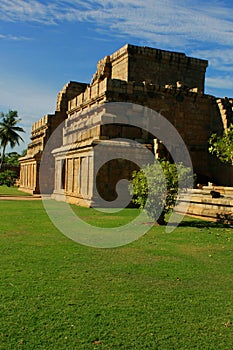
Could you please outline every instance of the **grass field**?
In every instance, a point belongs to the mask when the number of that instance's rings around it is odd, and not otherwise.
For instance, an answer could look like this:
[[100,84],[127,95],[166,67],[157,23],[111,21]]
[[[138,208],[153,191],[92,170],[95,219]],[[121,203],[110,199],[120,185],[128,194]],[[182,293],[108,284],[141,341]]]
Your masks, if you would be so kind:
[[[138,349],[179,350],[233,350],[233,242],[232,229],[220,227],[213,224],[186,218],[180,227],[171,233],[166,233],[163,227],[154,227],[140,239],[128,245],[113,249],[96,249],[80,245],[63,236],[52,224],[45,213],[41,201],[0,201],[0,234],[1,292],[0,349],[5,350],[26,349],[51,350]],[[118,224],[133,216],[134,212],[131,208],[107,218],[102,212],[97,215],[92,209],[75,208],[76,212],[87,220],[95,220],[99,225],[107,220],[111,220],[111,225]]]
[[30,194],[23,192],[18,190],[18,187],[8,187],[4,185],[5,186],[0,186],[0,196],[6,196],[4,195],[9,196],[30,196]]

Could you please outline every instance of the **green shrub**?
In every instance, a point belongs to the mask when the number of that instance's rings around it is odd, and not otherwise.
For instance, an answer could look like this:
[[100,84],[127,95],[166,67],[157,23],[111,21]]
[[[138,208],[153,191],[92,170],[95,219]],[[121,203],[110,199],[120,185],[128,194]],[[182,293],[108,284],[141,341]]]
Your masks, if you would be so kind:
[[209,152],[217,157],[221,162],[233,165],[233,124],[231,124],[229,128],[225,130],[222,136],[217,136],[217,134],[212,134],[210,139],[209,142]]
[[186,167],[181,164],[176,165],[166,160],[162,160],[159,162],[155,162],[154,164],[145,166],[141,170],[133,172],[130,189],[130,193],[134,195],[133,202],[141,208],[145,208],[149,217],[161,224],[165,224],[165,219],[164,221],[165,214],[169,213],[175,205],[178,191],[179,188],[189,188],[193,183],[193,179],[191,169]]

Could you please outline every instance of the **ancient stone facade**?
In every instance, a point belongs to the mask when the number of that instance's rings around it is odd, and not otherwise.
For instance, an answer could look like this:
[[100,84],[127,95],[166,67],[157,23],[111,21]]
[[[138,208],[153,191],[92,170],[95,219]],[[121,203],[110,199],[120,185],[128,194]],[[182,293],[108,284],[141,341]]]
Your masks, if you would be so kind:
[[[31,140],[32,141],[28,146],[26,155],[20,158],[20,190],[33,194],[40,193],[39,184],[39,172],[41,157],[46,144],[52,133],[56,129],[60,123],[62,123],[67,116],[68,101],[81,92],[85,90],[87,84],[72,82],[68,82],[59,93],[57,99],[57,104],[55,113],[53,114],[46,115],[38,121],[32,125]],[[48,184],[54,176],[54,160],[51,156],[50,168],[49,170]],[[58,139],[58,142],[54,144],[54,148],[60,146]]]
[[[141,113],[142,109],[148,108],[162,114],[168,120],[173,124],[183,139],[189,151],[193,165],[194,171],[197,175],[199,182],[205,183],[209,181],[215,182],[220,185],[233,185],[232,173],[232,167],[222,165],[208,153],[208,142],[210,135],[214,132],[221,133],[233,120],[233,99],[221,99],[204,93],[205,72],[208,64],[206,60],[188,57],[182,53],[170,52],[151,48],[126,45],[121,49],[99,61],[96,72],[90,84],[86,84],[71,82],[59,93],[57,107],[55,114],[46,116],[32,126],[32,142],[28,147],[27,155],[21,159],[21,189],[35,193],[39,192],[38,181],[38,174],[41,155],[47,142],[55,128],[60,124],[61,128],[59,135],[50,147],[52,155],[44,182],[47,186],[47,192],[52,193],[55,198],[89,206],[95,204],[96,190],[100,193],[105,200],[113,200],[117,197],[115,188],[118,181],[123,178],[129,179],[133,170],[137,168],[133,163],[124,159],[131,159],[132,155],[140,162],[145,157],[139,146],[132,147],[129,142],[116,142],[114,138],[133,140],[140,144],[144,144],[150,151],[161,152],[161,147],[154,148],[155,140],[149,132],[121,121],[122,116],[111,124],[112,117],[110,103],[121,102],[131,104],[129,114]],[[99,144],[103,146],[103,156],[110,149],[118,155],[117,159],[108,162],[96,173],[98,157],[96,155]],[[108,117],[108,125],[102,121]],[[173,146],[171,138],[169,145],[171,150]],[[42,188],[46,192],[46,185]]]

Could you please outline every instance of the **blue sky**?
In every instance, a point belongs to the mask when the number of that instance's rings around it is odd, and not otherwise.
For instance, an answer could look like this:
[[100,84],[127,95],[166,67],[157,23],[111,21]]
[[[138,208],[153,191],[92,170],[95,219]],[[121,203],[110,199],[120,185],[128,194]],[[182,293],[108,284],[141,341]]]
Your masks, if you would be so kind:
[[233,5],[232,0],[221,1],[177,0],[121,0],[101,0],[97,1],[87,0],[53,0],[1,0],[0,5],[0,111],[6,112],[10,109],[17,110],[22,119],[21,124],[27,132],[24,136],[25,142],[20,149],[26,148],[30,135],[31,125],[45,114],[54,112],[56,103],[57,93],[69,80],[85,82],[89,83],[96,70],[97,61],[106,55],[112,53],[127,43],[183,52],[190,56],[207,59],[209,63],[206,76],[206,93],[221,97],[233,97]]

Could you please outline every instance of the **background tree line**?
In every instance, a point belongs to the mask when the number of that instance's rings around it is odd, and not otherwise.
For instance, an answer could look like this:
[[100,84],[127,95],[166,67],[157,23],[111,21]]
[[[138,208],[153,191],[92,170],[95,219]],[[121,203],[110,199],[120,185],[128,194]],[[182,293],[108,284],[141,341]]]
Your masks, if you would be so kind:
[[25,132],[23,128],[17,125],[22,120],[18,116],[18,112],[11,110],[7,113],[0,113],[0,144],[1,148],[0,169],[0,185],[5,185],[10,186],[14,185],[16,179],[17,179],[18,175],[17,171],[9,169],[15,167],[19,167],[19,163],[18,158],[21,156],[16,152],[11,152],[6,154],[7,145],[8,146],[13,149],[15,146],[20,144],[23,139],[19,134]]

